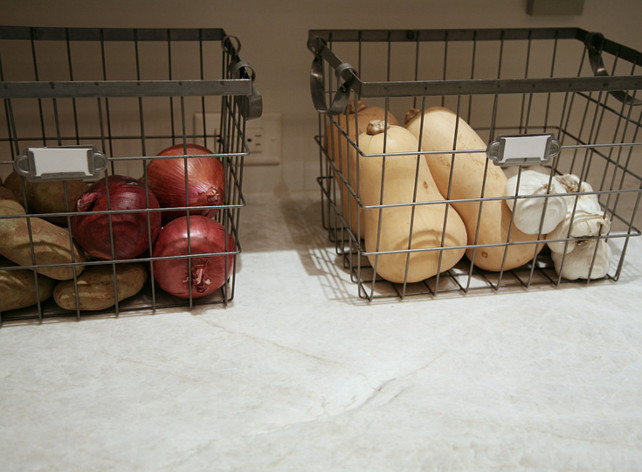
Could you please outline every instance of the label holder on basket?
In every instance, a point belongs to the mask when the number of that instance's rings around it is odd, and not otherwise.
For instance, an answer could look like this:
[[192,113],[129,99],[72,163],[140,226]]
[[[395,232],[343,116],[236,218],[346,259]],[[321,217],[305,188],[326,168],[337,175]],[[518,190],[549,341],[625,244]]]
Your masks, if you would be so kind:
[[79,145],[75,146],[43,147],[32,147],[26,148],[23,154],[17,157],[14,163],[14,169],[20,175],[25,177],[30,181],[44,181],[74,179],[94,178],[104,171],[107,165],[107,158],[92,145]]
[[516,165],[534,165],[547,163],[558,155],[561,149],[561,144],[551,133],[546,134],[512,135],[499,136],[496,140],[490,143],[487,148],[487,155],[495,164],[501,167],[506,167]]

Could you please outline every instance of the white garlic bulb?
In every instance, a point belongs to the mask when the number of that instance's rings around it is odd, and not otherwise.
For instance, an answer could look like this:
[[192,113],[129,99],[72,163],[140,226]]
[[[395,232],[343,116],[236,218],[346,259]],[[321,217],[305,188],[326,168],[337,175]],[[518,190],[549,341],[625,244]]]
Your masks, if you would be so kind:
[[[568,204],[565,219],[553,230],[547,234],[548,244],[551,251],[555,253],[572,252],[580,241],[566,238],[584,238],[607,234],[610,229],[610,219],[604,213],[599,203],[597,194],[590,194],[573,196],[566,199]],[[579,187],[581,192],[593,192],[592,187],[586,181],[579,185],[579,177],[570,174],[559,176],[554,178],[570,192],[577,192]],[[573,212],[575,198],[577,198],[577,204]]]
[[505,174],[508,179],[512,177],[521,171],[522,172],[527,171],[525,170],[531,171],[535,171],[543,174],[547,176],[551,174],[551,168],[540,165],[532,165],[528,166],[510,166],[503,169]]
[[[580,182],[580,178],[573,174],[565,174],[563,175],[555,176],[554,179],[565,188],[568,193],[586,193],[593,192],[593,188],[588,182],[584,181]],[[585,211],[591,211],[595,213],[602,213],[602,210],[600,206],[598,197],[595,193],[591,195],[582,195],[578,198],[582,201],[582,205]],[[568,198],[569,205],[573,205],[573,198]]]
[[[566,188],[555,179],[551,180],[549,185],[550,176],[541,171],[533,169],[534,170],[525,170],[520,173],[511,176],[507,181],[505,188],[505,196],[534,196],[530,198],[507,199],[505,202],[513,212],[513,220],[516,227],[525,234],[539,234],[541,225],[541,233],[546,234],[554,230],[566,217],[568,205],[567,201],[568,197],[557,196],[545,197],[537,197],[537,195],[558,194],[566,194]],[[519,190],[517,188],[519,179]]]
[[586,279],[597,279],[605,277],[609,270],[612,251],[606,240],[602,239],[591,239],[581,241],[574,245],[574,249],[571,253],[552,252],[551,255],[557,274],[564,278],[569,280]]

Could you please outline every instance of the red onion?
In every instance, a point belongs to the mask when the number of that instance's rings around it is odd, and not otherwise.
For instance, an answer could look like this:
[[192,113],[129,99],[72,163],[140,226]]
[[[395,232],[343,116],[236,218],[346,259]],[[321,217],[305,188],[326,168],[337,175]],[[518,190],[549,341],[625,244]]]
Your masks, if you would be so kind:
[[[228,253],[226,258],[223,254],[191,258],[191,271],[192,279],[190,288],[188,258],[162,259],[153,261],[154,278],[161,288],[170,294],[183,298],[189,298],[191,290],[192,298],[199,298],[209,295],[222,286],[231,274],[234,260],[235,241],[231,234],[227,234],[224,227],[220,223],[203,216],[195,215],[189,217],[189,244],[192,254],[217,253]],[[173,220],[163,227],[153,248],[153,257],[183,256],[188,254],[188,230],[187,217],[183,216]]]
[[[169,159],[154,159],[148,164],[147,171],[148,186],[157,197],[161,208],[220,205],[224,204],[225,188],[225,182],[224,167],[218,158],[214,156],[196,158],[192,157]],[[185,147],[181,144],[162,150],[157,156],[189,156],[209,154],[214,154],[205,147],[189,143]],[[187,215],[184,210],[174,212],[162,212],[162,221],[165,223],[175,218]],[[207,215],[210,210],[192,210],[189,215]],[[187,161],[187,169],[188,179],[186,192],[185,171],[185,161]],[[212,209],[210,215],[216,214],[219,209]]]
[[[76,199],[74,211],[108,211],[106,182],[108,181],[110,209],[117,210],[159,208],[158,201],[151,191],[147,192],[149,196],[149,206],[148,208],[145,186],[135,179],[118,175],[112,175],[93,184]],[[134,212],[130,213],[111,213],[115,259],[135,258],[149,248],[147,214],[150,221],[152,245],[160,230],[161,221],[160,212]],[[93,214],[74,216],[70,219],[73,237],[83,249],[96,258],[105,259],[112,259],[109,220],[108,213]]]

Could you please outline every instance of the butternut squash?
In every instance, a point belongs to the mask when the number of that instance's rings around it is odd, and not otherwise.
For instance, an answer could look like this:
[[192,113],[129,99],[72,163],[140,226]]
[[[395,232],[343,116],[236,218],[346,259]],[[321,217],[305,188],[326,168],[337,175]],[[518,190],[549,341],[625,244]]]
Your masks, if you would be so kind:
[[[491,271],[509,270],[526,264],[543,248],[543,244],[523,244],[505,245],[508,241],[516,243],[533,240],[536,236],[525,234],[511,224],[511,210],[501,199],[469,202],[454,202],[453,205],[466,225],[469,245],[479,245],[484,247],[466,249],[467,258],[474,260],[474,265],[482,269]],[[504,197],[507,178],[502,169],[489,162],[485,152],[460,154],[426,154],[426,161],[441,193],[453,199],[471,199]],[[486,149],[487,145],[468,123],[449,109],[441,107],[430,107],[424,111],[422,138],[422,151],[467,150]],[[421,111],[411,108],[406,117],[405,126],[414,135],[419,138],[421,124]],[[455,143],[455,131],[458,136]]]
[[[336,165],[340,170],[342,175],[354,192],[361,199],[361,193],[357,187],[357,160],[351,150],[353,146],[335,124],[329,121],[326,126],[325,145],[329,158],[334,161]],[[356,141],[356,137],[365,132],[370,121],[375,120],[385,120],[386,112],[384,108],[376,106],[367,106],[362,102],[358,102],[356,112],[354,102],[350,102],[345,112],[337,117],[340,126],[345,130],[352,141]],[[359,203],[343,182],[339,175],[335,175],[337,185],[341,190],[341,210],[343,216],[353,233],[359,237],[363,237],[363,214],[359,214]],[[394,125],[400,124],[395,116],[388,112],[387,118],[389,124]],[[357,217],[360,216],[361,235],[358,235]]]
[[[363,203],[367,206],[376,205],[403,204],[399,206],[364,208],[365,232],[365,247],[367,252],[404,251],[411,249],[437,249],[431,250],[368,255],[369,261],[379,275],[389,281],[397,283],[422,281],[453,267],[464,256],[464,248],[466,241],[466,229],[461,219],[452,206],[444,202],[426,163],[419,154],[362,157],[359,162]],[[386,131],[383,121],[372,121],[365,132],[360,135],[360,146],[366,154],[384,153],[384,136],[386,136],[385,153],[416,153],[419,148],[417,139],[407,130],[401,126],[389,125]],[[411,205],[414,202],[442,202],[436,203]],[[416,199],[414,196],[416,179]]]

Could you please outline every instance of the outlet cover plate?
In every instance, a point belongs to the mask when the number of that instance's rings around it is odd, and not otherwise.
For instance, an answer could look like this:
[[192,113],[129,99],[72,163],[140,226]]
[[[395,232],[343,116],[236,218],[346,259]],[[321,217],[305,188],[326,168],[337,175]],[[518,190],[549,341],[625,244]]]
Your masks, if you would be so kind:
[[[252,166],[279,165],[281,161],[282,143],[282,117],[281,113],[264,113],[258,118],[246,121],[246,139],[250,153],[244,160],[244,165]],[[219,113],[206,113],[206,124],[211,128],[206,134],[219,134],[219,128],[221,116]],[[202,122],[202,113],[198,112],[194,114],[194,119],[193,123],[194,129],[198,129]],[[252,142],[260,134],[260,149],[252,150]]]

